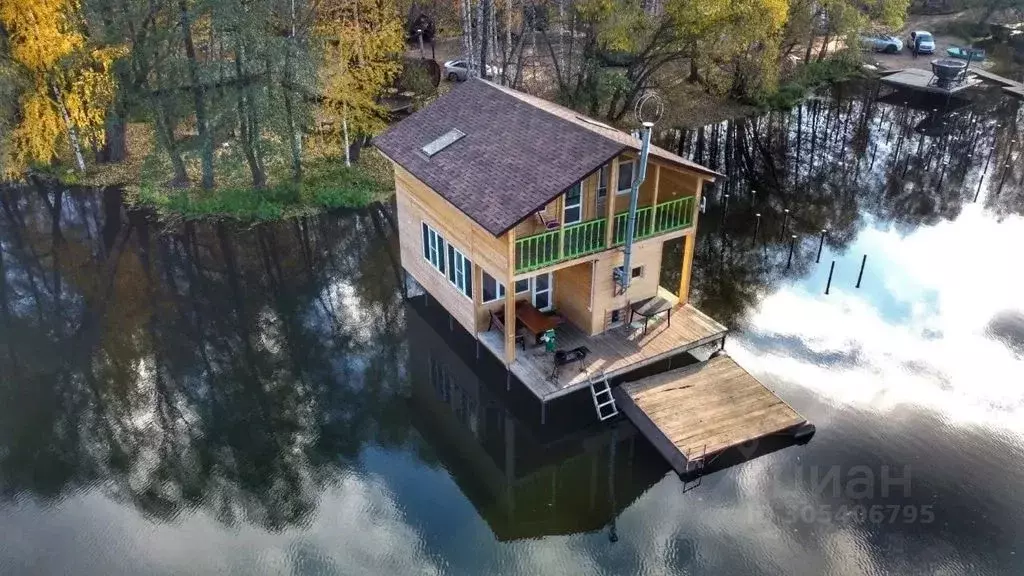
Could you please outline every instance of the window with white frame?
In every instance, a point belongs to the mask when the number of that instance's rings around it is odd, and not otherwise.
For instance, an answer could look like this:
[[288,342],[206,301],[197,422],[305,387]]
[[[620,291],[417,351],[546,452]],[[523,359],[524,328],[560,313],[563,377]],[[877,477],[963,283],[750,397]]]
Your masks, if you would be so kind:
[[629,193],[631,190],[634,174],[637,164],[635,160],[620,160],[618,165],[619,169],[617,187],[617,193],[622,194]]
[[608,183],[610,175],[610,164],[606,164],[600,168],[598,179],[597,194],[598,203],[602,201],[606,198],[608,189]]
[[464,295],[469,298],[472,298],[472,266],[470,260],[463,255],[460,251],[450,244],[447,244],[447,250],[448,260],[447,265],[449,281]]
[[432,228],[424,222],[422,223],[423,241],[423,256],[436,270],[442,274],[446,273],[445,260],[445,255],[446,243],[442,236]]
[[482,271],[482,294],[483,302],[486,303],[502,299],[505,297],[506,291],[505,286],[492,277],[486,271]]
[[566,192],[564,200],[563,221],[564,224],[571,224],[581,221],[582,217],[582,190],[581,185],[578,181]]

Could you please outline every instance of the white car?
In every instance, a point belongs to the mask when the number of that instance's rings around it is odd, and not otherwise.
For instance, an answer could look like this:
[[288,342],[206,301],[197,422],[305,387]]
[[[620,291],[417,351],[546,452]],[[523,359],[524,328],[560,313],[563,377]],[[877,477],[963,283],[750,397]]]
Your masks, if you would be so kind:
[[908,47],[913,51],[916,47],[918,54],[933,54],[936,48],[934,38],[930,32],[924,31],[911,31]]
[[903,42],[894,36],[884,35],[862,35],[860,39],[862,46],[866,49],[889,54],[895,54],[900,52],[903,47]]
[[[466,60],[449,60],[444,63],[444,77],[453,82],[458,81],[465,81],[469,75],[469,69]],[[501,68],[489,65],[486,68],[486,78],[493,78],[501,73]]]

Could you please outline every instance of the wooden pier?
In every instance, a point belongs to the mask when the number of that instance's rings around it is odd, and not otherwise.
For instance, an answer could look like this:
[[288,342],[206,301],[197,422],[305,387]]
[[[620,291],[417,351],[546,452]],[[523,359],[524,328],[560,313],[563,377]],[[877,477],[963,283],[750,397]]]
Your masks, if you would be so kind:
[[981,84],[981,80],[970,75],[974,70],[969,71],[967,79],[948,88],[941,88],[932,82],[934,76],[931,71],[914,68],[892,72],[888,72],[881,77],[882,82],[897,87],[944,95],[954,94]]
[[704,362],[625,384],[612,391],[620,408],[680,475],[692,474],[727,449],[743,445],[749,446],[751,454],[756,447],[749,444],[772,435],[787,435],[794,438],[809,437],[815,429],[804,418],[728,356],[721,355]]

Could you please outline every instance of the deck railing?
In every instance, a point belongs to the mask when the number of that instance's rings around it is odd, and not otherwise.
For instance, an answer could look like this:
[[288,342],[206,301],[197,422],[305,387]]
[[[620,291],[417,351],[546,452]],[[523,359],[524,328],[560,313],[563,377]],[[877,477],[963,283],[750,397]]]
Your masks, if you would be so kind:
[[534,270],[565,260],[579,257],[604,249],[606,224],[605,219],[601,218],[569,225],[560,230],[550,231],[524,238],[516,241],[515,264],[516,273]]
[[[607,221],[604,217],[566,226],[562,229],[543,232],[516,240],[515,253],[515,273],[529,272],[564,261],[580,257],[606,249],[605,241]],[[695,197],[691,196],[655,205],[638,208],[633,239],[638,240],[692,226]],[[624,244],[628,214],[624,212],[615,215],[612,222],[613,228],[612,247]]]
[[[689,196],[656,205],[637,209],[637,217],[634,229],[634,241],[692,226],[693,218],[695,197]],[[618,246],[625,242],[628,212],[623,212],[615,215],[614,226],[613,245]]]

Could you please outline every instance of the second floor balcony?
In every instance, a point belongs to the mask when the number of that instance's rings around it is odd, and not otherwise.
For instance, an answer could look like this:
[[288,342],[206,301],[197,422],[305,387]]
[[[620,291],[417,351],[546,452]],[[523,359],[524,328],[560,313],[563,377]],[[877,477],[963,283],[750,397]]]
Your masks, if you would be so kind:
[[[608,233],[609,219],[604,217],[561,226],[557,229],[543,232],[517,239],[515,243],[515,261],[514,270],[516,274],[537,270],[625,244],[628,212],[616,213],[610,220],[612,228],[610,239]],[[695,201],[694,195],[637,209],[633,239],[639,240],[687,228],[693,225]]]

